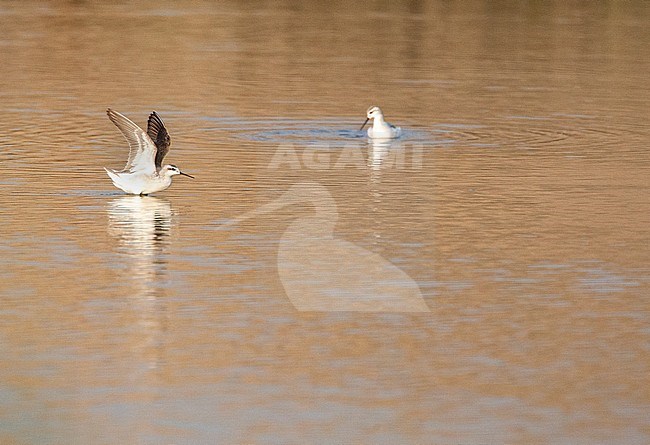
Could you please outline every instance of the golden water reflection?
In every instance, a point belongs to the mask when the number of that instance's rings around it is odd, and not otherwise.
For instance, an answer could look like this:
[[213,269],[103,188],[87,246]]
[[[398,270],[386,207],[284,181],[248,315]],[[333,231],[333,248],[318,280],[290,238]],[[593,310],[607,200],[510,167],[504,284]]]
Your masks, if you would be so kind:
[[[135,4],[83,2],[0,2],[0,328],[0,443],[648,443],[649,390],[650,206],[647,107],[649,102],[650,14],[648,2],[493,2],[475,0],[352,4],[313,2],[139,2]],[[343,265],[352,258],[339,249],[353,246],[404,273],[403,287],[418,291],[429,312],[298,311],[321,287],[309,287],[308,259],[322,255],[325,240]],[[168,161],[182,166],[197,179],[179,182],[155,197],[127,197],[112,186],[102,167],[119,165],[127,156],[125,143],[104,115],[109,106],[137,116],[158,110],[174,133]],[[305,190],[294,203],[223,229],[225,224],[268,204],[298,184],[318,184],[336,208],[320,219]],[[380,105],[405,135],[388,146],[376,146],[357,131],[370,104]],[[292,147],[298,162],[273,163],[280,147]],[[317,285],[335,287],[337,276],[326,275]],[[305,162],[316,150],[324,162]]]

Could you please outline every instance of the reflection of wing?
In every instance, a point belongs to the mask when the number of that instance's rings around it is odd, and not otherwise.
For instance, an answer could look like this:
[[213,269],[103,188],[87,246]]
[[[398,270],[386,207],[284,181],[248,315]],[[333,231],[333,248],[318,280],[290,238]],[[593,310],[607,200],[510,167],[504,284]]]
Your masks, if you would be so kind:
[[164,125],[163,121],[154,110],[150,115],[148,121],[147,134],[155,144],[157,150],[155,158],[155,164],[157,169],[161,169],[163,159],[169,151],[171,139],[167,130]]
[[135,172],[142,172],[147,174],[151,174],[155,173],[154,157],[156,156],[156,147],[150,137],[139,127],[129,119],[119,113],[114,111],[109,108],[107,114],[110,120],[116,125],[128,142],[130,149],[129,156],[126,165],[122,171]]

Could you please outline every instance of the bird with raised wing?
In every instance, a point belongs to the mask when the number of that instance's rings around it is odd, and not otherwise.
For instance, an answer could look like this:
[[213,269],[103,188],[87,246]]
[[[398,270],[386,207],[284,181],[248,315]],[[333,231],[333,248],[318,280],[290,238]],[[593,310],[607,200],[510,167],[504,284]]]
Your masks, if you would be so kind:
[[107,114],[109,118],[121,132],[127,141],[130,149],[128,159],[124,168],[120,171],[104,168],[115,186],[127,193],[145,195],[167,189],[171,185],[173,176],[180,175],[195,178],[190,175],[182,172],[177,166],[169,164],[163,166],[162,163],[164,158],[169,151],[171,143],[171,138],[162,120],[155,111],[149,115],[146,133],[138,126],[125,116],[109,108]]

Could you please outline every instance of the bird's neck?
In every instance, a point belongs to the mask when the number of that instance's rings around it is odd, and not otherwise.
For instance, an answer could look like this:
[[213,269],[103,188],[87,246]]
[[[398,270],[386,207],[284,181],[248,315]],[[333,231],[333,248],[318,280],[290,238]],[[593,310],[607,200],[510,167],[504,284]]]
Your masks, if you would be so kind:
[[373,123],[373,127],[382,127],[386,125],[383,115],[379,115],[375,117]]
[[158,174],[161,181],[166,184],[171,184],[172,180],[172,176],[170,175],[164,174],[160,172]]

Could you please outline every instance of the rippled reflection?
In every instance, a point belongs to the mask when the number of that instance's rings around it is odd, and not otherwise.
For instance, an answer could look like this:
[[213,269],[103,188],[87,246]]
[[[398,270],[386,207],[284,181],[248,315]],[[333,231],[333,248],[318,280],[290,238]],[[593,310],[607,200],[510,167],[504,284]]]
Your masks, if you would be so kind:
[[160,252],[166,238],[170,233],[172,212],[171,205],[166,199],[149,196],[124,196],[110,202],[108,208],[111,233],[118,237],[122,246],[126,247],[126,252],[133,255],[144,253],[150,255]]
[[148,196],[124,196],[110,202],[108,206],[109,224],[109,233],[116,238],[128,262],[128,274],[139,297],[150,297],[154,296],[159,283],[163,279],[165,268],[163,249],[167,242],[171,226],[172,211],[170,203],[164,199]]
[[398,150],[402,148],[402,141],[395,139],[369,139],[369,164],[373,171],[380,171],[384,163],[384,159],[388,156],[390,150]]
[[116,239],[125,264],[121,277],[122,284],[128,289],[129,307],[136,319],[137,328],[131,333],[133,348],[140,352],[138,359],[143,361],[144,367],[153,368],[158,367],[159,357],[156,351],[160,343],[160,337],[164,328],[164,304],[159,298],[167,280],[167,266],[163,250],[167,244],[171,227],[172,211],[170,203],[164,199],[148,196],[124,196],[110,202],[107,209],[109,218],[109,233]]

